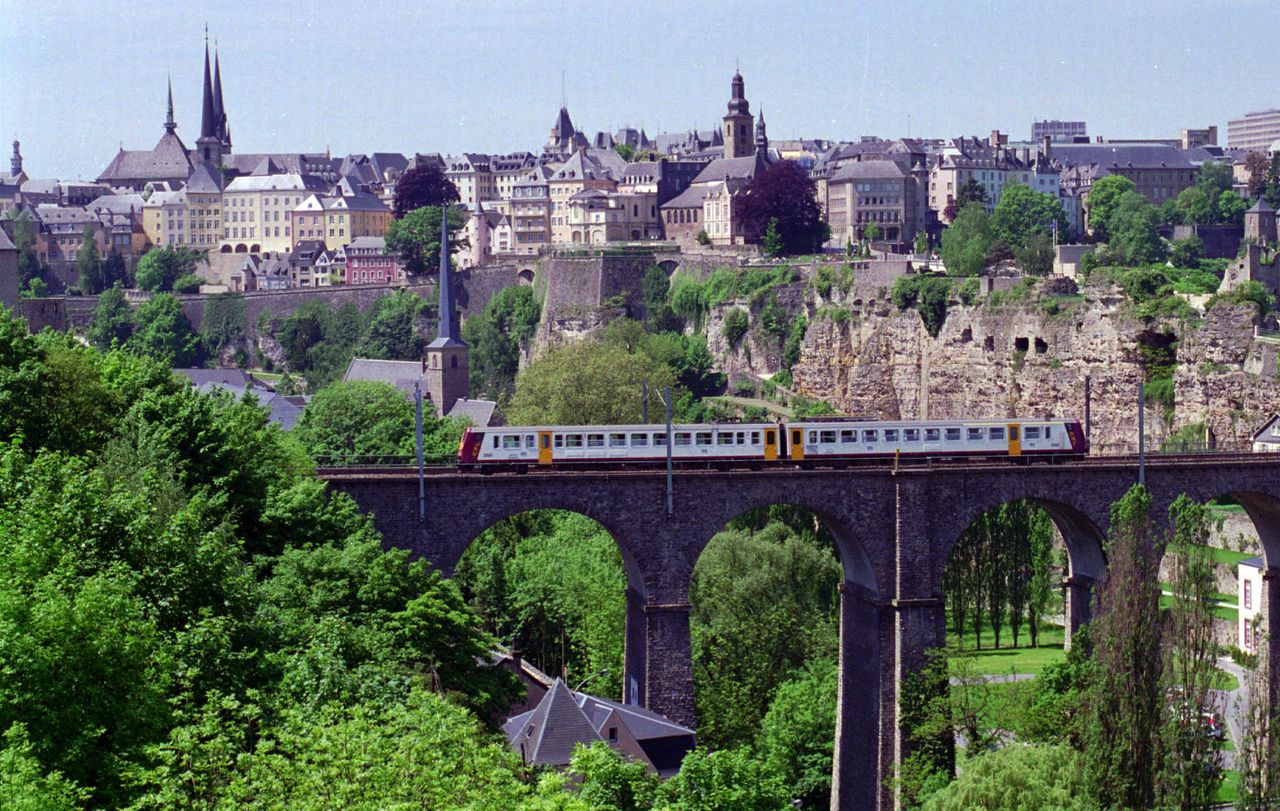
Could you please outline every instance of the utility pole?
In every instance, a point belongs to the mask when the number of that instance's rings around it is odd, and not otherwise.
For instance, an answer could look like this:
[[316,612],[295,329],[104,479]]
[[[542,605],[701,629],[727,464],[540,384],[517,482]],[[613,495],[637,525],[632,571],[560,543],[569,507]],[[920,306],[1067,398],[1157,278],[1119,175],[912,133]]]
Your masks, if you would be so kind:
[[420,523],[425,523],[425,476],[424,461],[423,416],[422,395],[420,383],[415,383],[414,393],[415,403],[415,420],[416,452],[418,472],[418,515]]
[[1087,441],[1091,439],[1091,375],[1086,374],[1084,383],[1085,385],[1084,423],[1085,437]]

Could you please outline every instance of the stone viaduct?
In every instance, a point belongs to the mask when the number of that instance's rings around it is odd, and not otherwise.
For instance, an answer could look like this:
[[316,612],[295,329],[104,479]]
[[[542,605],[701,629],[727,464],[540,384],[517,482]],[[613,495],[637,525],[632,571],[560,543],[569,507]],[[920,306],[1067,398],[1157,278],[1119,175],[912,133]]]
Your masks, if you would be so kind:
[[[1132,458],[1098,458],[1055,465],[1010,466],[991,465],[880,467],[839,470],[677,471],[674,476],[674,511],[667,516],[663,472],[540,472],[486,475],[437,470],[425,478],[426,518],[418,521],[418,481],[414,473],[325,470],[321,475],[372,515],[388,546],[409,548],[449,574],[472,541],[493,523],[530,509],[551,508],[576,511],[599,522],[617,542],[628,574],[623,697],[687,724],[694,724],[688,592],[693,566],[709,540],[742,512],[779,503],[810,509],[836,538],[844,573],[840,606],[840,679],[832,807],[840,809],[893,808],[894,796],[886,781],[911,746],[899,727],[898,697],[904,677],[922,666],[925,650],[945,643],[942,573],[952,547],[969,524],[982,513],[1005,502],[1026,498],[1045,508],[1066,540],[1070,564],[1065,584],[1069,630],[1088,620],[1092,589],[1105,572],[1103,545],[1111,505],[1137,480],[1137,464]],[[1262,609],[1271,629],[1280,629],[1280,455],[1150,459],[1145,481],[1153,497],[1153,517],[1161,524],[1173,499],[1184,492],[1197,501],[1227,495],[1237,498],[1255,524],[1265,551]],[[1280,695],[1280,634],[1270,637],[1272,694]]]

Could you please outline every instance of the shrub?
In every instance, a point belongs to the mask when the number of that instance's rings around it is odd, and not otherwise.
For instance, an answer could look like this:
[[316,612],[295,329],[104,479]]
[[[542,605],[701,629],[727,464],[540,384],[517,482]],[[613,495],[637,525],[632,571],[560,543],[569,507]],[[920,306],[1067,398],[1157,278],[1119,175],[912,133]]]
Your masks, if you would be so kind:
[[722,329],[722,334],[732,348],[736,349],[749,327],[749,318],[747,312],[741,308],[736,307],[731,309],[725,314]]
[[832,267],[824,265],[819,267],[816,272],[813,281],[813,287],[821,297],[825,299],[829,298],[831,290],[835,282],[835,273]]

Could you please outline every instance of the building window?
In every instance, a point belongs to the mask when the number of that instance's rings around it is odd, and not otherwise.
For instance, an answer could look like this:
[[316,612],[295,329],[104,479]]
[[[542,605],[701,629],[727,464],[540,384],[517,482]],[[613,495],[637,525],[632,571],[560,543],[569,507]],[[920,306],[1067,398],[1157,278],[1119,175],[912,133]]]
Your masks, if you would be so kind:
[[1252,581],[1246,578],[1243,582],[1243,607],[1246,609],[1252,609]]

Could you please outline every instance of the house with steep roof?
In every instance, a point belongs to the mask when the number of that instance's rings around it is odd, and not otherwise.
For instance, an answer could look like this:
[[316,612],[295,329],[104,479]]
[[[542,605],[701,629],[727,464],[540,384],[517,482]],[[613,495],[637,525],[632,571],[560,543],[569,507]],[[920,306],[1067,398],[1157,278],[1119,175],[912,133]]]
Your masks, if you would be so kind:
[[344,247],[359,237],[384,237],[391,220],[391,210],[379,197],[367,192],[359,191],[353,194],[312,194],[291,210],[289,219],[293,230],[292,242],[314,239],[323,241],[328,249],[333,250]]
[[[560,244],[573,244],[573,229],[569,219],[569,199],[587,190],[612,191],[616,189],[617,184],[610,172],[587,153],[587,149],[578,149],[547,179],[549,200],[551,204],[551,230],[552,242]],[[579,244],[583,241],[579,232]]]
[[405,272],[398,253],[387,253],[385,237],[362,236],[355,239],[345,249],[347,260],[345,283],[349,285],[385,284],[403,283],[405,279]]
[[222,194],[223,236],[220,251],[224,253],[289,252],[295,243],[291,213],[310,196],[329,193],[330,185],[318,176],[293,173],[239,176],[227,184]]
[[547,692],[533,709],[511,717],[502,727],[509,746],[521,756],[522,762],[528,765],[562,768],[568,766],[575,747],[602,741],[629,758],[642,763],[662,777],[669,777],[678,772],[683,758],[697,744],[695,731],[634,704],[624,704],[571,690],[557,677]]
[[[717,158],[704,165],[686,190],[660,207],[663,233],[667,240],[676,242],[686,249],[697,247],[699,235],[705,232],[712,244],[729,245],[742,244],[742,229],[737,221],[738,209],[735,199],[756,176],[766,171],[770,164],[767,153],[755,152],[747,156],[731,158]],[[708,228],[708,219],[713,221],[717,233],[713,235]]]

